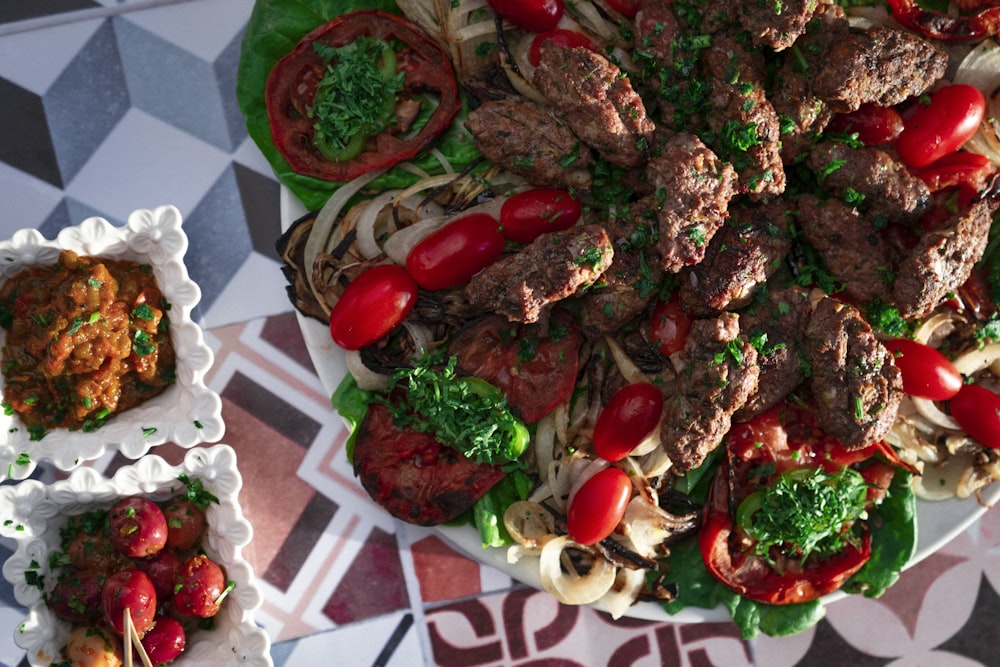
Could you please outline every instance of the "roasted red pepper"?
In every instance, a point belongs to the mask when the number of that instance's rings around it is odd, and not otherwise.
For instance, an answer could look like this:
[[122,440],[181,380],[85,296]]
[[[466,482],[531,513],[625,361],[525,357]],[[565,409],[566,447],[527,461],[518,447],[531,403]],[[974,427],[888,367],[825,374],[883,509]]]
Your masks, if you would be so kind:
[[988,0],[984,2],[966,2],[965,10],[979,10],[973,14],[952,16],[920,7],[916,0],[888,0],[893,17],[906,28],[925,36],[940,40],[953,41],[978,40],[997,34],[1000,23],[1000,7]]

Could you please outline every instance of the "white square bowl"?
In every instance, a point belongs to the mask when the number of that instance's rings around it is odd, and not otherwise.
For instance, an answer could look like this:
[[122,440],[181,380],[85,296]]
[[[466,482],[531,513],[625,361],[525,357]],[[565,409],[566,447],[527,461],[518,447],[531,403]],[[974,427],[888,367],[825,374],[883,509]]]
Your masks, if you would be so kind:
[[49,568],[49,554],[60,549],[60,531],[69,517],[97,508],[108,508],[119,499],[140,494],[155,501],[170,499],[185,487],[179,476],[201,481],[205,489],[220,500],[206,508],[208,526],[202,549],[224,569],[227,580],[236,583],[215,618],[215,627],[190,634],[185,652],[173,663],[179,667],[238,665],[273,667],[268,635],[254,623],[254,611],[263,603],[252,568],[241,553],[252,537],[252,527],[243,515],[237,498],[243,481],[237,468],[235,451],[225,444],[190,449],[180,466],[171,466],[159,456],[149,455],[118,470],[110,480],[89,467],[78,467],[66,479],[47,485],[34,480],[0,486],[0,534],[16,540],[15,553],[2,565],[3,576],[12,584],[17,601],[28,608],[28,615],[14,630],[14,642],[26,651],[30,666],[48,666],[67,642],[72,626],[50,613],[42,593],[54,586],[57,578]]
[[[119,451],[129,459],[138,459],[153,447],[169,441],[187,449],[200,443],[219,441],[224,433],[220,397],[205,385],[204,377],[214,361],[214,355],[206,343],[201,329],[192,319],[192,310],[201,298],[200,287],[189,278],[183,259],[189,241],[182,228],[182,217],[175,207],[165,206],[152,210],[138,210],[132,213],[124,227],[117,227],[102,218],[89,218],[78,225],[62,229],[55,240],[47,240],[35,229],[20,230],[10,239],[0,242],[0,285],[29,266],[57,263],[61,251],[67,249],[86,255],[112,259],[127,259],[150,265],[163,295],[170,304],[170,333],[176,352],[176,382],[160,394],[140,405],[116,415],[99,428],[91,432],[50,429],[42,439],[33,440],[17,415],[0,414],[0,479],[23,479],[29,476],[40,460],[48,460],[61,470],[71,470],[86,461],[98,458],[109,450]],[[0,328],[0,347],[5,343],[7,330]],[[4,381],[0,376],[0,392]]]

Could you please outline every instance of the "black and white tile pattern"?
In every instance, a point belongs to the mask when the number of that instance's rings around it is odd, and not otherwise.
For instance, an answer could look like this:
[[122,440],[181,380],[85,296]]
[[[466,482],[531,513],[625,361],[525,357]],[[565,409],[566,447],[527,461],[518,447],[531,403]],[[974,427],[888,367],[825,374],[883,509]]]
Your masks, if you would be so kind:
[[[274,242],[280,231],[277,181],[248,136],[234,94],[242,34],[253,4],[246,0],[75,2],[5,0],[0,3],[0,181],[0,236],[6,237],[21,227],[36,227],[48,236],[95,214],[121,224],[132,210],[172,203],[182,211],[191,244],[186,260],[191,274],[204,290],[198,316],[204,326],[215,326],[286,310],[287,302],[278,275]],[[235,282],[255,282],[255,299],[220,299]]]

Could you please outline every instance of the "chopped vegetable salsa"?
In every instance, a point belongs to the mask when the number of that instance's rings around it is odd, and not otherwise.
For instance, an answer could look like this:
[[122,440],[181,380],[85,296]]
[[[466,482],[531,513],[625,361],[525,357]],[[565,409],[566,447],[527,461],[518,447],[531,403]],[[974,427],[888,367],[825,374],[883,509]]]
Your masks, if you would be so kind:
[[138,405],[156,395],[174,382],[175,353],[169,333],[166,301],[149,266],[128,260],[109,260],[63,251],[57,264],[29,267],[6,282],[0,290],[0,323],[8,332],[1,356],[4,381],[3,404],[8,414],[17,414],[30,430],[32,439],[40,439],[51,428],[91,431],[101,426],[109,417]]

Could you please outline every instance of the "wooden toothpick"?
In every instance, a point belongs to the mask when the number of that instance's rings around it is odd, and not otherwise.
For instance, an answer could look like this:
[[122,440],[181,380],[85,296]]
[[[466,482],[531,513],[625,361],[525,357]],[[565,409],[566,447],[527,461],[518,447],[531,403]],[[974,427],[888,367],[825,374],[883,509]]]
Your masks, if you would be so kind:
[[128,608],[125,608],[123,621],[124,627],[123,635],[125,640],[125,660],[124,667],[133,667],[132,651],[133,647],[138,654],[143,666],[144,667],[154,667],[142,643],[135,626]]
[[132,637],[134,630],[130,610],[126,607],[123,612],[124,665],[124,667],[133,667],[132,650]]

